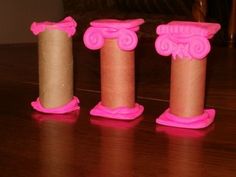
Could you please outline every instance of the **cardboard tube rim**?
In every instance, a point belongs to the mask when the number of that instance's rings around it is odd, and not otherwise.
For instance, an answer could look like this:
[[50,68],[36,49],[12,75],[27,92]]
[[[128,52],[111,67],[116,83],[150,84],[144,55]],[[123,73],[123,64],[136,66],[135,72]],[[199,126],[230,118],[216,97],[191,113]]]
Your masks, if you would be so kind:
[[117,39],[106,39],[104,47],[101,50],[101,65],[100,63],[101,71],[101,99],[102,105],[111,108],[123,107],[127,107],[132,108],[135,104],[135,73],[134,75],[135,70],[135,66],[134,51],[124,51],[120,49],[117,44]]
[[177,60],[172,59],[171,68],[171,74],[170,97],[170,112],[175,115],[182,117],[189,118],[200,115],[204,112],[205,96],[205,89],[206,69],[207,59],[201,60],[188,60],[184,59],[175,59]]

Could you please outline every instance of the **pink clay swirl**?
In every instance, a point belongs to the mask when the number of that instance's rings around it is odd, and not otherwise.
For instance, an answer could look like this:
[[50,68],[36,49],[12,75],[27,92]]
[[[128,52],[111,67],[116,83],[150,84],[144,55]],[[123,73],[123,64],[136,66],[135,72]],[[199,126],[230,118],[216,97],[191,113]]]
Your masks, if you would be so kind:
[[118,31],[108,31],[104,29],[101,29],[93,27],[89,27],[86,31],[83,38],[84,42],[86,47],[92,50],[96,50],[101,48],[104,44],[104,38],[118,38],[118,45],[120,49],[130,51],[128,50],[133,50],[137,45],[138,39],[136,33],[130,30],[125,29],[121,29],[117,32]]
[[[175,60],[176,56],[185,57],[192,59],[204,59],[210,51],[211,46],[210,45],[209,41],[205,38],[200,36],[197,36],[191,37],[186,41],[181,42],[180,40],[176,39],[175,40],[171,39],[170,38],[168,35],[161,35],[156,39],[155,46],[156,50],[159,54],[163,56],[167,56],[172,55]],[[190,46],[186,48],[180,47],[182,45],[187,45]]]
[[220,24],[210,23],[189,22],[187,21],[173,21],[165,25],[159,25],[156,30],[156,33],[159,35],[156,40],[155,44],[156,50],[160,55],[167,56],[172,55],[173,59],[176,59],[177,55],[180,58],[192,59],[199,60],[203,59],[207,56],[210,51],[211,47],[208,39],[213,37],[213,36],[220,28]]
[[128,50],[133,50],[137,45],[138,39],[136,33],[132,31],[124,29],[122,29],[119,31],[118,40],[118,46],[121,48],[119,49],[130,51]]
[[156,39],[155,44],[156,51],[161,55],[166,56],[167,56],[171,55],[173,51],[174,43],[169,39],[168,35],[163,35],[161,36],[160,36]]
[[86,47],[92,50],[96,50],[101,48],[102,47],[104,43],[104,39],[102,34],[101,31],[93,27],[89,27],[86,31],[83,37],[83,40]]
[[191,57],[192,55],[192,58],[199,59],[204,59],[210,51],[211,47],[209,42],[206,38],[198,36],[194,37],[191,37],[189,41],[189,53]]

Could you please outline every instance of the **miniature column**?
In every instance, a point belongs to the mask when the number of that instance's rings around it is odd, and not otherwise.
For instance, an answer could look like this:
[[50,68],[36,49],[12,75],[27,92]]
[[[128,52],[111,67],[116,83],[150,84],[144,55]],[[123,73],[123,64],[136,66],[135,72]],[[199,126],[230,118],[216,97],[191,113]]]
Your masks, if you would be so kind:
[[91,110],[90,114],[95,116],[99,116],[109,118],[127,120],[131,120],[136,118],[142,114],[144,107],[135,102],[135,61],[134,50],[138,42],[137,36],[135,32],[139,30],[139,26],[144,23],[144,19],[124,20],[107,19],[109,20],[95,20],[90,23],[91,27],[87,29],[84,35],[84,42],[87,48],[94,50],[101,49],[100,53],[101,65],[100,63],[101,73],[101,101]]
[[39,66],[39,98],[35,101],[31,103],[32,107],[36,110],[40,112],[47,113],[52,113],[61,114],[73,111],[79,109],[78,105],[79,101],[77,97],[73,96],[73,62],[72,45],[72,41],[71,37],[75,34],[77,23],[70,17],[68,17],[63,20],[57,23],[51,22],[42,22],[38,23],[34,22],[31,26],[31,30],[34,35],[38,35],[38,44]]
[[214,121],[215,113],[215,109],[204,109],[205,95],[205,85],[206,71],[207,57],[211,47],[208,39],[212,38],[216,32],[220,29],[220,25],[215,23],[184,22],[182,21],[174,21],[164,25],[159,25],[156,31],[159,36],[156,40],[155,45],[157,51],[160,55],[167,56],[172,55],[171,71],[170,106],[156,121],[156,123],[164,125],[176,127],[198,129],[206,127]]

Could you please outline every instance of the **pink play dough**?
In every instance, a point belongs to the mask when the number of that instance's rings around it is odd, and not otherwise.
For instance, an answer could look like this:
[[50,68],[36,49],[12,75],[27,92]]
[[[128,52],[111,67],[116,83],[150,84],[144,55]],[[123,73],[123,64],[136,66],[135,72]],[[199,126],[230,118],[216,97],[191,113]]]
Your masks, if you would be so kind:
[[51,109],[45,108],[43,107],[40,102],[39,98],[37,98],[37,100],[32,102],[31,105],[34,109],[40,112],[46,113],[57,114],[62,114],[74,111],[74,110],[78,110],[79,108],[78,103],[79,105],[79,100],[78,98],[74,96],[72,100],[70,102],[63,106],[55,108],[49,108]]
[[33,22],[31,26],[31,31],[32,31],[34,35],[38,35],[40,33],[45,31],[46,30],[60,30],[66,32],[69,38],[75,34],[76,30],[77,23],[76,22],[71,16],[67,17],[61,21],[59,22],[47,22],[49,21],[43,22]]
[[88,28],[85,33],[83,38],[85,46],[88,48],[92,50],[96,50],[101,48],[103,46],[104,42],[104,38],[115,39],[117,39],[118,45],[120,49],[125,50],[127,51],[132,50],[137,46],[138,40],[137,36],[135,32],[139,30],[139,25],[144,24],[144,19],[124,20],[107,19],[103,19],[101,20],[97,20],[93,21],[89,24],[92,26]]
[[169,109],[167,109],[157,120],[156,118],[156,123],[163,125],[175,127],[184,128],[197,129],[204,128],[208,126],[214,121],[215,115],[215,110],[213,109],[205,109],[203,114],[201,115],[189,118],[179,117],[174,115],[169,112]]
[[173,21],[169,23],[164,25],[159,25],[156,30],[156,33],[159,35],[156,40],[155,45],[156,50],[160,55],[167,56],[172,55],[175,60],[178,55],[180,59],[181,58],[196,59],[201,59],[205,58],[210,51],[211,47],[208,39],[212,38],[216,32],[220,29],[220,25],[216,23],[207,23],[193,22],[177,21]]
[[136,103],[134,108],[121,107],[112,109],[113,108],[108,108],[102,105],[100,101],[90,112],[91,115],[95,116],[99,116],[113,119],[128,120],[132,120],[136,118],[142,114],[144,109],[143,106]]

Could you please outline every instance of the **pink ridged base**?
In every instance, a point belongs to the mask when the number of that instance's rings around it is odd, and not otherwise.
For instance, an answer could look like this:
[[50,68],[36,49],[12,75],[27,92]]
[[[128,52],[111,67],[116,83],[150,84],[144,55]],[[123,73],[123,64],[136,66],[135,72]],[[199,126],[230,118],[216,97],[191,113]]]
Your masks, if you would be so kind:
[[110,108],[108,108],[102,105],[100,101],[90,112],[90,114],[94,116],[98,116],[107,118],[123,120],[132,120],[140,116],[143,112],[144,108],[143,106],[136,103],[134,108],[121,107],[112,109]]
[[156,123],[162,125],[174,127],[184,128],[193,129],[199,129],[204,128],[208,126],[214,121],[215,115],[215,110],[213,109],[205,109],[203,114],[201,115],[190,118],[186,118],[180,117],[174,115],[169,112],[169,109],[167,109],[160,117],[156,119]]
[[49,108],[44,108],[41,104],[39,99],[38,97],[36,101],[31,102],[31,106],[34,107],[32,108],[40,112],[54,114],[62,114],[74,111],[79,109],[78,103],[79,105],[79,100],[78,98],[74,96],[72,100],[68,103],[65,105],[61,107],[53,108],[47,109]]

